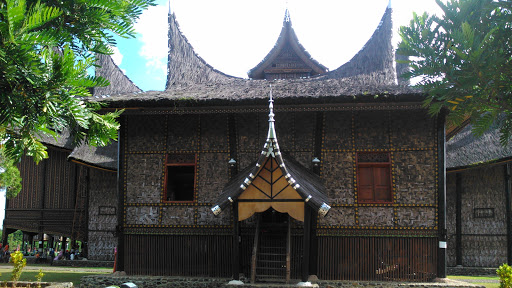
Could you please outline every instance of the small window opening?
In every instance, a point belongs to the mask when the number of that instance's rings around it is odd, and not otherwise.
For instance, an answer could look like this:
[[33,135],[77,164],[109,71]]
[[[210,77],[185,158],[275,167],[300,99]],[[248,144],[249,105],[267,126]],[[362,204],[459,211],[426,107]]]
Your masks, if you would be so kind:
[[188,159],[181,157],[178,160],[168,154],[166,166],[165,185],[164,201],[173,202],[189,202],[194,201],[195,181],[195,156],[192,162],[192,159]]

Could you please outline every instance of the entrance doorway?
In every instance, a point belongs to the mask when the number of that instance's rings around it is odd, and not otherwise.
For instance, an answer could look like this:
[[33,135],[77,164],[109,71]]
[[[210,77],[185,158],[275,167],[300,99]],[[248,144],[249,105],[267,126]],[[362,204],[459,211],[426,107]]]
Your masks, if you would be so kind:
[[290,237],[289,239],[290,228],[289,224],[290,222],[289,215],[285,213],[281,213],[271,208],[259,214],[259,235],[256,236],[258,247],[255,247],[256,254],[253,264],[253,277],[256,282],[288,282],[290,278]]

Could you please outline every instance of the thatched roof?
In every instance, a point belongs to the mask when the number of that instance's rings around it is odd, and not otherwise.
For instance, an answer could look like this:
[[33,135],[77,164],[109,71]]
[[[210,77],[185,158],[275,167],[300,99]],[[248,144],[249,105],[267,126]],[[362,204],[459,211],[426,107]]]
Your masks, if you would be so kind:
[[42,134],[38,136],[41,142],[44,144],[70,151],[68,159],[82,164],[112,171],[117,170],[117,155],[118,145],[116,140],[104,147],[95,147],[83,144],[78,147],[74,146],[72,138],[68,129],[65,129],[60,132],[56,138],[50,135]]
[[[104,102],[110,108],[153,107],[159,108],[190,107],[206,107],[210,109],[221,106],[264,105],[270,84],[281,106],[301,104],[366,103],[421,102],[424,98],[424,93],[403,85],[397,85],[391,36],[392,32],[391,10],[388,6],[379,25],[365,46],[347,63],[337,69],[320,76],[303,79],[292,79],[271,81],[243,79],[227,75],[215,69],[198,56],[186,38],[181,32],[174,14],[169,13],[168,46],[169,44],[167,82],[165,91],[152,91],[141,93],[128,84],[132,84],[122,73],[110,58],[102,60],[107,64],[97,71],[112,71],[102,74],[113,83],[100,94],[104,97],[91,98],[90,101]],[[325,68],[313,59],[300,44],[291,26],[291,22],[285,18],[281,34],[274,47],[260,64],[250,71],[255,73],[274,57],[275,53],[283,43],[291,41],[303,59],[317,68]],[[77,159],[82,159],[89,164],[99,163],[94,155],[86,156],[84,152],[77,153]],[[111,76],[121,81],[112,81]]]
[[286,10],[283,22],[283,26],[277,41],[272,49],[258,65],[250,70],[248,73],[249,78],[258,79],[264,79],[264,70],[271,65],[273,61],[277,58],[285,46],[289,45],[300,59],[303,61],[306,66],[312,68],[312,75],[322,74],[328,71],[328,69],[317,61],[313,59],[303,46],[300,43],[294,31],[288,10]]
[[237,78],[223,73],[215,69],[195,53],[194,49],[180,30],[174,13],[169,13],[168,18],[168,50],[169,48],[168,56],[167,79],[166,90],[172,89],[175,85],[184,84],[192,84],[216,82],[228,79]]
[[397,85],[384,85],[371,75],[360,75],[350,78],[320,80],[316,78],[309,79],[281,80],[272,81],[258,80],[230,79],[226,81],[201,84],[186,84],[176,85],[171,89],[164,91],[151,91],[137,94],[129,93],[91,100],[106,103],[109,107],[116,108],[141,107],[166,107],[189,106],[213,106],[224,105],[229,106],[259,104],[264,103],[270,84],[280,104],[339,103],[346,103],[420,101],[424,99],[424,94],[419,90]]
[[120,69],[113,61],[111,57],[107,55],[97,54],[96,59],[97,57],[95,72],[96,77],[102,77],[110,81],[110,85],[106,87],[95,87],[93,92],[93,96],[113,95],[117,94],[128,93],[137,93],[143,91],[135,85]]
[[394,57],[392,43],[392,22],[391,18],[392,10],[390,6],[388,6],[377,28],[369,40],[357,54],[348,62],[338,68],[318,77],[323,78],[340,78],[351,77],[361,75],[366,75],[374,78],[378,83],[391,85],[395,83],[396,77],[394,65]]
[[73,139],[70,134],[69,130],[65,129],[64,130],[59,133],[58,133],[57,137],[54,137],[50,135],[41,133],[37,137],[42,143],[46,145],[50,145],[59,148],[72,151],[74,147],[73,143]]
[[446,143],[446,165],[447,169],[455,169],[492,163],[502,159],[512,157],[512,142],[509,142],[507,146],[503,147],[499,141],[500,135],[498,127],[495,122],[491,128],[480,137],[476,137],[471,133],[472,125],[468,125]]
[[86,145],[82,145],[74,149],[67,159],[73,160],[76,162],[87,165],[104,169],[113,171],[117,171],[118,144],[115,140],[108,145],[104,147],[95,147]]
[[[392,33],[392,24],[391,17],[392,9],[388,6],[379,25],[372,36],[362,49],[347,63],[334,70],[309,79],[285,80],[288,84],[277,84],[291,89],[295,93],[293,97],[309,97],[349,95],[359,95],[375,89],[373,87],[391,86],[396,85],[395,61],[391,39]],[[256,98],[247,94],[258,94],[263,86],[266,90],[262,95],[266,95],[268,85],[266,81],[243,79],[227,75],[215,69],[198,56],[190,44],[180,30],[174,14],[169,14],[169,48],[167,81],[165,93],[157,93],[157,97],[172,98],[194,98],[199,100],[210,99],[225,99],[234,100]],[[286,17],[279,37],[274,47],[260,63],[248,73],[251,78],[262,78],[260,74],[277,55],[284,45],[290,44],[303,61],[315,69],[319,73],[328,69],[314,60],[299,42],[288,18]],[[347,80],[338,82],[334,81],[322,82],[328,80],[343,79]],[[212,87],[220,90],[213,93],[209,93]],[[325,87],[315,91],[320,86]],[[148,99],[149,94],[143,98]],[[208,96],[201,93],[207,92]]]

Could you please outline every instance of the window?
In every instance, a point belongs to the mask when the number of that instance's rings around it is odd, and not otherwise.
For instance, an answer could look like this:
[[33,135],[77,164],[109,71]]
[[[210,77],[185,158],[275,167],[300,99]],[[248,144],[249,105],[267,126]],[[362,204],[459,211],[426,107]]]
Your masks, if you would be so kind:
[[357,170],[358,192],[358,203],[391,203],[393,199],[392,197],[391,182],[391,166],[389,153],[361,153],[357,153]]
[[196,166],[195,154],[168,154],[166,158],[164,200],[166,202],[190,202],[194,201]]

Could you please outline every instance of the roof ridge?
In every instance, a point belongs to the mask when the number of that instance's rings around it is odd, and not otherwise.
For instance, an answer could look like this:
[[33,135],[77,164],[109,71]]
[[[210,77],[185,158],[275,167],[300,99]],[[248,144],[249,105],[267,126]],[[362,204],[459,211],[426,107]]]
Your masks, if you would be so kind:
[[134,93],[143,92],[143,90],[138,87],[119,67],[113,60],[110,55],[100,54],[96,54],[96,62],[95,75],[100,76],[106,79],[110,82],[110,85],[105,87],[94,87],[93,92],[93,96],[113,95],[132,92]]
[[166,90],[171,89],[175,84],[190,83],[198,83],[217,82],[229,79],[241,79],[241,78],[229,75],[214,68],[198,55],[186,37],[181,31],[178,23],[176,19],[175,13],[168,13],[168,56]]
[[[317,74],[321,74],[326,72],[329,69],[323,65],[316,60],[312,58],[310,54],[299,41],[297,36],[293,28],[289,10],[285,9],[285,15],[283,21],[283,25],[280,33],[273,47],[261,61],[253,68],[248,71],[249,78],[258,79],[262,78],[263,69],[264,69],[270,65],[269,61],[270,62],[276,58],[281,50],[286,44],[286,41],[289,41],[292,47],[296,44],[297,49],[293,49],[296,54],[309,66],[315,70]],[[304,54],[302,58],[300,54]]]
[[394,63],[395,63],[392,42],[392,7],[388,5],[377,27],[370,38],[360,50],[347,62],[335,69],[323,75],[320,75],[314,78],[326,79],[324,78],[336,79],[343,78],[365,74],[370,75],[374,74],[374,77],[383,84],[396,84],[396,73]]

